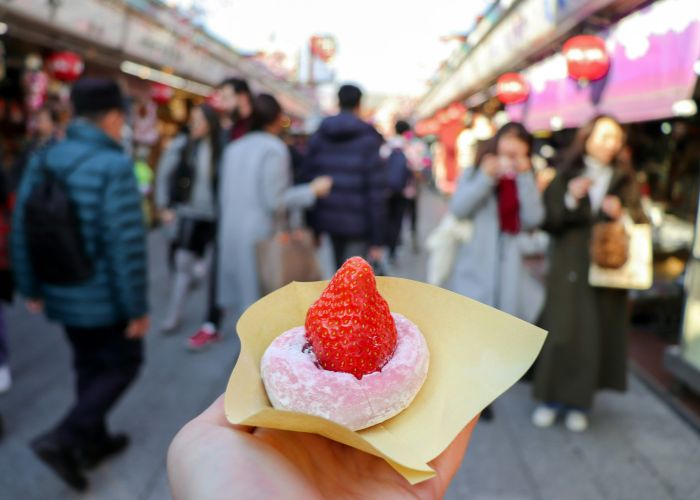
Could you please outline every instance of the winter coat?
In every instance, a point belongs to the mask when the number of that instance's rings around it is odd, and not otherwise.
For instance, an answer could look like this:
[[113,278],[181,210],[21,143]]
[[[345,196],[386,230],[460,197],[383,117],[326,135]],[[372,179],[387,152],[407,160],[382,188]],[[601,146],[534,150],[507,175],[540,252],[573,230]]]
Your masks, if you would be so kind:
[[84,283],[67,286],[50,285],[37,281],[33,274],[26,241],[24,222],[24,206],[32,190],[42,179],[39,163],[43,155],[32,157],[21,183],[14,214],[12,232],[12,247],[13,265],[19,290],[25,297],[43,299],[48,318],[70,327],[93,328],[112,326],[147,314],[147,284],[145,231],[141,202],[131,159],[126,156],[119,145],[98,128],[86,121],[76,120],[68,127],[66,139],[49,148],[46,157],[47,167],[61,179],[66,171],[73,168],[75,160],[92,151],[89,159],[85,160],[65,179],[67,190],[76,210],[88,256],[92,259],[95,270],[94,276]]
[[380,156],[380,150],[383,140],[380,134],[369,124],[349,112],[343,112],[338,115],[325,119],[316,133],[310,138],[304,171],[304,178],[308,180],[321,175],[330,175],[333,179],[333,189],[329,196],[318,202],[310,217],[311,222],[317,231],[339,236],[365,241],[373,245],[383,244],[386,213],[386,182],[383,162]]
[[[530,322],[535,321],[544,300],[544,290],[524,264],[524,252],[519,243],[520,234],[507,234],[500,230],[496,185],[497,181],[476,167],[463,172],[450,203],[450,210],[458,219],[468,219],[472,221],[473,232],[470,240],[458,249],[448,288],[456,292]],[[518,174],[516,180],[517,192],[520,205],[519,214],[522,232],[534,230],[543,222],[544,208],[532,172]]]
[[262,132],[252,132],[226,147],[224,154],[219,187],[220,210],[218,248],[218,302],[223,307],[233,307],[242,311],[260,297],[260,292],[256,253],[256,243],[267,239],[273,235],[275,215],[283,210],[309,207],[315,202],[315,196],[308,184],[292,187],[291,160],[287,146],[278,137]]
[[[623,391],[626,387],[626,365],[627,291],[592,287],[587,283],[590,262],[589,247],[593,223],[607,219],[602,213],[592,213],[589,197],[582,199],[574,211],[566,207],[565,198],[569,181],[583,172],[583,164],[576,168],[559,173],[544,194],[546,217],[544,227],[551,235],[550,268],[547,280],[548,295],[543,315],[543,326],[549,334],[537,365],[534,390],[536,399],[547,402],[554,402],[584,409],[591,408],[596,390],[606,388]],[[620,198],[624,206],[637,223],[644,220],[636,184],[632,175],[615,170],[607,192]]]
[[[210,142],[202,140],[197,142],[190,151],[191,179],[192,185],[189,195],[189,200],[175,207],[179,216],[212,222],[216,217],[216,209],[215,188],[218,165],[212,165],[212,147]],[[157,173],[155,192],[155,204],[160,210],[172,206],[171,194],[171,186],[183,156],[188,145],[188,136],[180,135],[172,140],[159,162]]]

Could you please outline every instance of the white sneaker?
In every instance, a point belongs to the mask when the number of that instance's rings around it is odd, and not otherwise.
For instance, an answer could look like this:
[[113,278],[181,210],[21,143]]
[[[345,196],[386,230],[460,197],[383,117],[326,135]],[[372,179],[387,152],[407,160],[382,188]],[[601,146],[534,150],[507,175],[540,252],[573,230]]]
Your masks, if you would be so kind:
[[7,364],[0,366],[0,394],[7,392],[11,388],[12,382],[11,373],[8,365]]
[[192,275],[196,281],[200,281],[204,280],[207,276],[209,269],[208,260],[203,258],[195,262],[192,268]]
[[588,415],[584,412],[576,410],[569,410],[566,415],[565,421],[565,425],[568,430],[572,432],[583,432],[587,430],[589,423]]
[[554,423],[558,415],[558,411],[550,406],[544,405],[539,405],[534,411],[531,418],[533,425],[540,428],[544,428],[551,427]]

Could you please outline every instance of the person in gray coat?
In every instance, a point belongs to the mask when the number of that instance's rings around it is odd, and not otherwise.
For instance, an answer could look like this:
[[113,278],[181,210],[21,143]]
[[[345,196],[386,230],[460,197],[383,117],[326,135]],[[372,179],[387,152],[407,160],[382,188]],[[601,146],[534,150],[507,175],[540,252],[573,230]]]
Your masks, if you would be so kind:
[[274,216],[282,211],[311,207],[318,198],[327,196],[331,192],[332,182],[330,177],[318,177],[307,184],[292,186],[292,175],[290,154],[286,145],[279,137],[284,127],[285,116],[279,102],[272,95],[262,94],[253,99],[253,127],[251,132],[226,148],[223,157],[219,190],[220,214],[218,237],[218,298],[220,306],[241,312],[260,297],[260,291],[256,255],[256,244],[272,236]]
[[[176,224],[176,232],[174,261],[175,269],[168,307],[161,329],[165,334],[176,331],[182,320],[181,314],[192,282],[197,274],[197,262],[203,258],[208,247],[215,239],[217,210],[216,187],[221,153],[219,119],[214,109],[205,104],[194,108],[191,113],[188,134],[176,137],[169,146],[159,163],[156,182],[155,201],[160,213],[160,218],[166,224]],[[219,313],[212,288],[208,297],[208,320],[211,324],[212,337],[214,337],[219,321]],[[188,343],[191,349],[196,347],[189,338]]]
[[544,219],[544,208],[536,183],[530,160],[533,138],[519,123],[510,123],[503,126],[482,150],[475,167],[464,172],[450,203],[450,210],[458,219],[471,219],[473,226],[473,237],[459,248],[448,288],[461,294],[530,322],[536,321],[544,301],[544,289],[529,272],[523,261],[526,250],[523,243],[528,232],[538,228]]

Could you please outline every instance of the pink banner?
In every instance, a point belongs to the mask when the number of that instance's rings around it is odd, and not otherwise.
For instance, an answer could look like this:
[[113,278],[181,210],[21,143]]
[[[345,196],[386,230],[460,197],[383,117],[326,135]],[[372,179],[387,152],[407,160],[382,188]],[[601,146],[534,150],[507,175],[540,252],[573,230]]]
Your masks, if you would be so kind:
[[623,122],[636,122],[673,117],[673,103],[692,97],[697,79],[695,67],[700,57],[700,19],[682,9],[676,11],[672,20],[668,19],[667,9],[687,1],[666,0],[659,8],[656,4],[625,19],[610,31],[600,34],[605,39],[612,61],[611,71],[604,79],[582,86],[566,75],[566,64],[561,53],[527,70],[525,74],[531,86],[531,93],[527,102],[506,107],[510,118],[522,122],[532,131],[580,126],[597,113],[609,113]]

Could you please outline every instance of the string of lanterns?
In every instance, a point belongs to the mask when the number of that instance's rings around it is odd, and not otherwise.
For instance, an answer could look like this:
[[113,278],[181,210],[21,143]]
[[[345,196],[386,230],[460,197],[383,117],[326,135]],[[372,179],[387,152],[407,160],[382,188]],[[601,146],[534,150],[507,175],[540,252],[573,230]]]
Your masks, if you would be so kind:
[[[579,85],[584,86],[591,82],[604,78],[608,74],[611,63],[604,39],[593,35],[579,35],[571,38],[563,45],[562,52],[566,60],[568,76],[576,81]],[[496,96],[502,103],[507,105],[525,102],[529,97],[529,86],[525,78],[518,73],[506,73],[497,79],[496,88]]]

